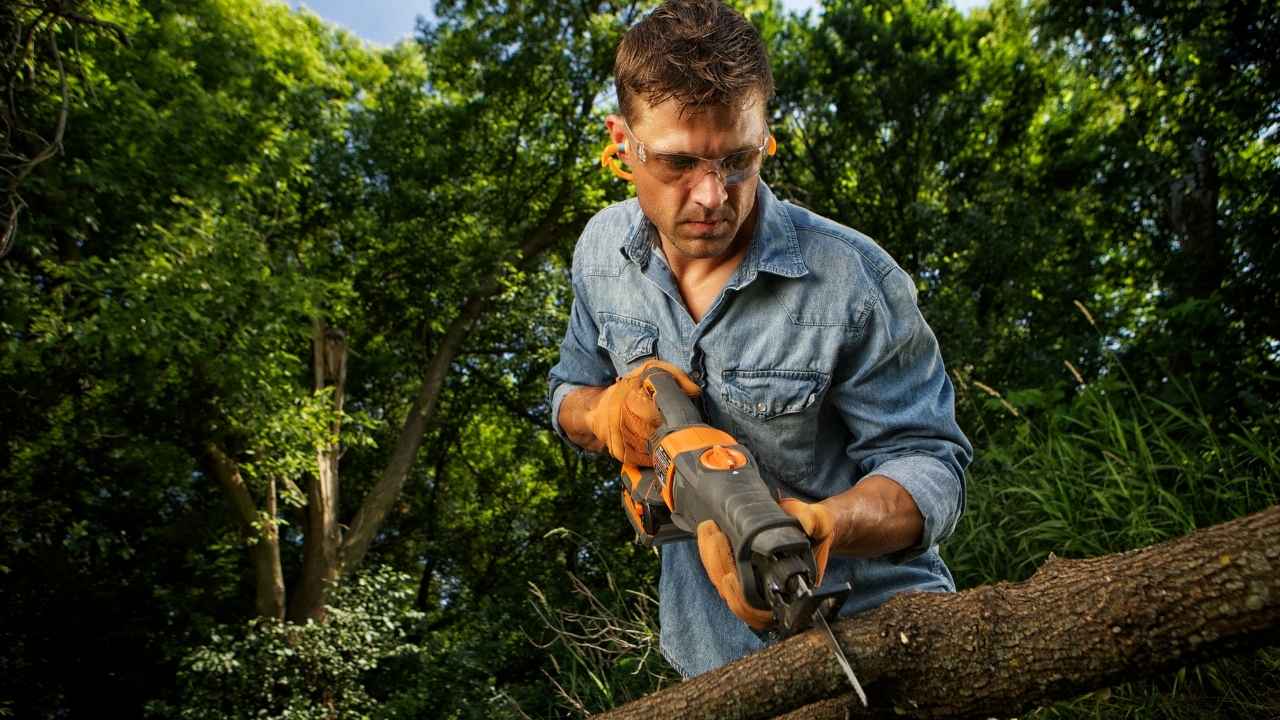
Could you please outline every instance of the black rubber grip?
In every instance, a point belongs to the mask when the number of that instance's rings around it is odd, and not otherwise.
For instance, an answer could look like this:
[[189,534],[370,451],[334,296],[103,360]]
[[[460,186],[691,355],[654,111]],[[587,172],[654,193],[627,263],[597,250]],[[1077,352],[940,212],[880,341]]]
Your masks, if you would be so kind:
[[659,368],[652,368],[644,375],[654,390],[654,400],[664,420],[664,425],[672,429],[701,424],[703,420],[699,411],[693,400],[687,396],[678,383],[669,373]]

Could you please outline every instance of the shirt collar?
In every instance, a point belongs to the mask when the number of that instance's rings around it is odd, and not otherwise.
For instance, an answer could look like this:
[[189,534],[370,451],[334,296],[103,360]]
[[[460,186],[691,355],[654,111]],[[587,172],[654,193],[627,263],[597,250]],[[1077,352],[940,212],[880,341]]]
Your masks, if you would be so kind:
[[754,266],[758,270],[789,278],[802,277],[809,272],[801,251],[796,230],[786,206],[777,198],[762,180],[758,185],[756,199],[758,211],[757,222],[749,258],[754,254],[756,259]]
[[[757,186],[756,201],[757,222],[752,242],[747,255],[736,274],[744,285],[762,271],[785,277],[794,278],[806,275],[809,271],[803,259],[794,225],[786,208],[774,195],[764,182],[760,181]],[[637,201],[634,206],[635,218],[621,251],[626,257],[644,268],[656,243],[656,229],[643,213]]]

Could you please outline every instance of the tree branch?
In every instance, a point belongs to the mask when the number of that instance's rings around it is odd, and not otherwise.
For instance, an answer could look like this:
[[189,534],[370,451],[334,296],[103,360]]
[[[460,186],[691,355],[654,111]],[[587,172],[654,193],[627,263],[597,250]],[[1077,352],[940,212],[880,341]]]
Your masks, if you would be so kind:
[[265,524],[235,461],[216,443],[208,442],[205,446],[205,460],[210,472],[222,486],[240,522],[242,536],[247,541],[256,579],[256,608],[259,616],[283,620],[285,595],[278,532],[276,525],[277,515],[276,487],[274,481],[268,481],[266,499]]
[[[460,351],[472,326],[489,307],[491,297],[501,291],[501,276],[496,272],[482,280],[446,330],[428,364],[421,385],[403,425],[393,452],[377,483],[365,498],[350,525],[350,530],[343,544],[339,574],[344,575],[359,566],[390,510],[399,496],[420,448],[424,434],[434,416],[449,368]],[[567,179],[544,215],[541,225],[532,232],[518,250],[516,266],[525,269],[559,238],[573,219],[562,217],[573,189]]]
[[257,520],[257,506],[235,463],[217,444],[210,442],[205,445],[206,460],[212,474],[222,487],[242,525],[251,526]]
[[65,69],[54,33],[50,31],[48,38],[50,49],[58,67],[62,99],[61,105],[53,139],[33,157],[19,165],[10,177],[5,190],[8,207],[8,211],[0,237],[0,258],[4,257],[12,248],[16,234],[19,214],[25,205],[18,192],[19,187],[25,178],[39,165],[52,157],[61,150],[70,106],[70,96]]
[[848,683],[817,630],[808,632],[717,670],[641,699],[602,716],[615,719],[662,716],[730,719],[769,718],[800,708],[791,718],[836,718],[851,717],[978,718],[1015,716],[1041,704],[1244,650],[1280,643],[1280,505],[1264,511],[1150,548],[1085,560],[1050,559],[1028,582],[994,584],[955,594],[906,594],[894,598],[880,608],[836,624],[835,632],[866,689],[872,707],[849,706]]

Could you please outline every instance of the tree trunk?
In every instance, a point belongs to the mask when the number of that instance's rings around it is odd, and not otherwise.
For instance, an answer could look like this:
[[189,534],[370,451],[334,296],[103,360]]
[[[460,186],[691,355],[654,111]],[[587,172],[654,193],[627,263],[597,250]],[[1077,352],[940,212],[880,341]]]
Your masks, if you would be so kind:
[[609,718],[771,718],[796,709],[791,718],[893,717],[936,718],[1013,717],[1041,704],[1251,648],[1280,643],[1280,505],[1268,510],[1146,549],[1085,560],[1050,559],[1031,579],[1020,583],[1001,583],[954,594],[910,594],[896,597],[879,608],[834,625],[835,632],[867,692],[870,709],[850,704],[849,685],[822,637],[813,630],[717,670],[656,693],[604,715]]
[[1178,208],[1176,223],[1183,236],[1188,278],[1188,294],[1196,298],[1208,298],[1219,289],[1230,270],[1230,255],[1223,243],[1219,229],[1218,208],[1221,184],[1215,146],[1203,137],[1198,139],[1189,150],[1194,169],[1179,183],[1182,193],[1174,207]]
[[256,592],[255,606],[258,616],[283,620],[285,595],[277,525],[276,488],[274,480],[268,482],[265,513],[261,516],[236,463],[217,444],[209,443],[205,447],[205,459],[209,474],[217,479],[234,509],[241,528],[242,535],[248,543],[255,574]]
[[327,590],[337,578],[342,540],[338,525],[339,473],[341,418],[345,396],[347,349],[345,334],[316,319],[313,323],[313,372],[315,393],[331,391],[330,403],[334,413],[325,443],[317,447],[317,472],[308,486],[306,511],[307,515],[302,573],[290,601],[289,618],[297,623],[310,619],[321,620],[324,616]]

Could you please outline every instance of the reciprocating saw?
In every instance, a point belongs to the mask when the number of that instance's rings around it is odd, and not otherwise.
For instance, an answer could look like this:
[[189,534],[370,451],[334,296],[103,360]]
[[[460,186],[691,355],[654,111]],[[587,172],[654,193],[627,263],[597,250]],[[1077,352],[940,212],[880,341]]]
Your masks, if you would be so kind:
[[824,631],[840,663],[864,704],[866,697],[828,625],[851,591],[848,582],[819,591],[816,587],[817,568],[811,544],[799,521],[784,512],[770,491],[750,451],[729,434],[706,424],[692,401],[667,371],[652,367],[641,376],[643,389],[653,397],[663,422],[648,442],[654,465],[653,469],[623,465],[622,505],[637,534],[637,542],[650,546],[692,537],[701,521],[713,520],[729,540],[747,603],[773,615],[772,627],[783,639],[817,624]]

